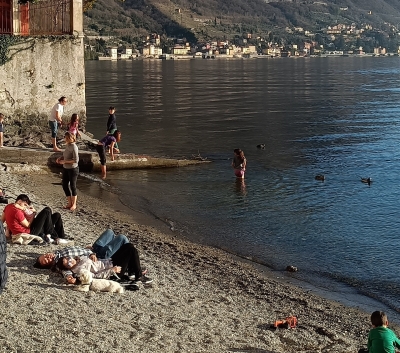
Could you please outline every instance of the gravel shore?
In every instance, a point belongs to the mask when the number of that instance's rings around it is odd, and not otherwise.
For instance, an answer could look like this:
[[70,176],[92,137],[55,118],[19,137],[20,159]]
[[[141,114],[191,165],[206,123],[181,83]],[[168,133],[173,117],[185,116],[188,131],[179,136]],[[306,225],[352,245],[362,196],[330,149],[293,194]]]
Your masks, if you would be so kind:
[[[75,237],[75,245],[85,246],[91,243],[108,227],[128,236],[139,250],[142,265],[147,267],[154,281],[152,285],[142,286],[139,291],[116,294],[73,291],[58,275],[48,270],[35,269],[32,265],[39,254],[57,249],[55,245],[37,246],[29,245],[25,246],[9,244],[7,258],[9,277],[7,288],[0,297],[0,352],[241,352],[261,353],[322,352],[356,352],[366,344],[370,314],[328,300],[274,278],[273,272],[258,269],[220,250],[183,241],[172,234],[164,234],[152,226],[136,224],[131,215],[112,209],[98,200],[78,192],[78,208],[75,213],[62,209],[65,199],[58,175],[49,173],[36,166],[8,164],[0,170],[0,185],[13,200],[20,193],[27,193],[38,210],[48,206],[62,214],[67,234]],[[273,330],[269,327],[274,321],[292,315],[298,316],[298,328]],[[0,203],[1,213],[5,205]]]

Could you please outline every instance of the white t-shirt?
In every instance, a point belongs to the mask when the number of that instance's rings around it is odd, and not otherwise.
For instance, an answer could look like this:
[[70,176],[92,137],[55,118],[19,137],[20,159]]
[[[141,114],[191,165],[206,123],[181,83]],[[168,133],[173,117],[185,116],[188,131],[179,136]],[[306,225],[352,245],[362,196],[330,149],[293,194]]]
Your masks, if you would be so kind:
[[54,105],[51,111],[50,118],[49,116],[49,121],[57,121],[56,116],[56,112],[58,111],[60,117],[62,117],[64,109],[64,106],[62,104],[58,103]]

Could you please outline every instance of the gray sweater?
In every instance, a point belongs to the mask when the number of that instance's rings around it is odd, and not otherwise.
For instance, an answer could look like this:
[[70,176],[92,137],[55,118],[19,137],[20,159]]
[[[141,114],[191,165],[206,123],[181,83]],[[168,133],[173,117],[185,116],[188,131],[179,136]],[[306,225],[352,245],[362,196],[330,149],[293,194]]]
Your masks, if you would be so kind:
[[72,164],[63,164],[63,167],[67,169],[72,169],[78,167],[79,157],[78,149],[75,143],[70,143],[72,144],[67,144],[63,153],[63,156],[64,160],[72,160],[76,161]]

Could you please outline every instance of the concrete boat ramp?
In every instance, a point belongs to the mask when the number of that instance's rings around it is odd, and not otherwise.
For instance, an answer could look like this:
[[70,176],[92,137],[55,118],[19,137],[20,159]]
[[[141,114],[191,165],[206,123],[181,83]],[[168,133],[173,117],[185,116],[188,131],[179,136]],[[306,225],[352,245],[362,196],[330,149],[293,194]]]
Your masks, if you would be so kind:
[[[107,170],[142,169],[166,168],[181,167],[208,163],[211,161],[196,159],[181,159],[150,157],[152,156],[129,154],[118,154],[113,162],[107,154]],[[51,150],[36,149],[16,147],[4,147],[0,149],[0,162],[7,163],[25,163],[39,165],[50,169],[59,168],[63,167],[56,163],[56,159],[62,155],[62,152],[54,152]],[[100,171],[100,161],[97,152],[85,151],[79,151],[79,169],[83,172],[96,172]]]

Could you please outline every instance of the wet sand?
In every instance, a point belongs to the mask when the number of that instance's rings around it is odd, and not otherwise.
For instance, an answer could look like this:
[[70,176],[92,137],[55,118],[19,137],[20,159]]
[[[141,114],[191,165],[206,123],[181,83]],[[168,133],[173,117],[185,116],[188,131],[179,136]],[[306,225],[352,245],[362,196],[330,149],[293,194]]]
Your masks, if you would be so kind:
[[[32,265],[39,254],[55,250],[58,246],[23,246],[9,244],[7,260],[9,271],[9,280],[6,291],[0,296],[0,352],[123,352],[127,351],[146,352],[255,352],[259,353],[324,352],[356,352],[365,345],[369,328],[369,313],[328,300],[276,278],[276,273],[256,267],[220,250],[192,243],[178,238],[166,227],[164,232],[158,223],[139,224],[140,214],[133,214],[122,206],[115,209],[115,201],[108,204],[90,196],[78,193],[78,208],[75,213],[62,209],[65,199],[60,183],[60,177],[29,165],[8,165],[7,171],[0,170],[0,184],[13,199],[18,193],[28,193],[38,211],[46,205],[62,214],[67,234],[75,237],[75,245],[85,246],[91,243],[108,227],[127,235],[139,250],[142,264],[149,269],[149,276],[155,280],[151,286],[141,286],[139,291],[116,294],[73,291],[58,275],[48,270],[34,269]],[[299,325],[294,329],[270,329],[271,323],[291,315],[297,315]],[[5,205],[0,204],[0,212]]]

